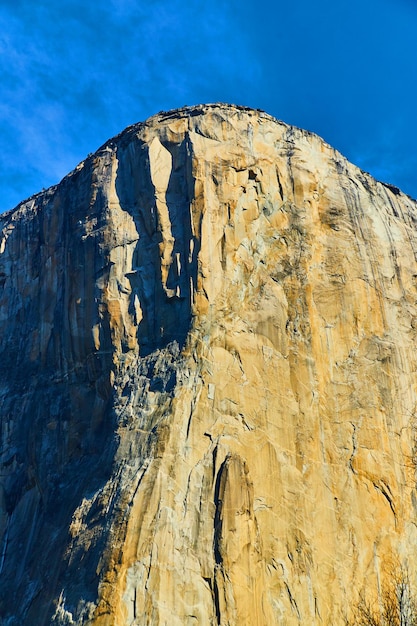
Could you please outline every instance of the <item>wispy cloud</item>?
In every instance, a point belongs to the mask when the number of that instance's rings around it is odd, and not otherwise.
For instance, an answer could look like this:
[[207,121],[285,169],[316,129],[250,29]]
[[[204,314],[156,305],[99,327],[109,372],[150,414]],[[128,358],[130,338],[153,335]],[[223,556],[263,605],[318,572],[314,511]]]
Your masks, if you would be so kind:
[[[417,14],[406,0],[351,0],[348,4],[325,0],[284,3],[267,0],[259,7],[248,0],[187,0],[109,0],[105,3],[87,3],[83,0],[15,0],[7,0],[0,5],[0,211],[8,208],[29,194],[58,181],[88,153],[126,126],[158,111],[198,102],[228,101],[261,108],[286,121],[317,132],[353,160],[357,159],[374,174],[382,170],[393,173],[392,183],[401,185],[411,194],[417,195],[414,152],[417,136],[414,111],[417,94],[417,60],[414,49]],[[398,130],[387,139],[385,129],[398,119]]]
[[44,0],[36,3],[25,2],[0,8],[0,77],[2,85],[2,103],[0,107],[0,127],[3,136],[0,157],[0,184],[7,189],[9,180],[16,181],[9,190],[9,198],[3,193],[3,209],[39,188],[55,182],[104,140],[130,123],[143,119],[159,110],[207,100],[224,99],[232,94],[230,86],[240,84],[242,91],[250,90],[258,61],[250,57],[243,47],[238,28],[229,29],[232,17],[226,5],[221,8],[196,1],[150,2],[114,1],[97,5],[70,0],[58,3]]

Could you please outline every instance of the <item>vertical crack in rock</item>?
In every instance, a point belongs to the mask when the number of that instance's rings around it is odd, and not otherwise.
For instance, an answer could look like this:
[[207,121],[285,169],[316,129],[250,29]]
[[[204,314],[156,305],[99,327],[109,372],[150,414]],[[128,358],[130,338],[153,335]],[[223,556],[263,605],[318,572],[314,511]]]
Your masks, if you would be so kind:
[[218,624],[244,622],[249,607],[256,621],[261,619],[260,607],[257,606],[258,599],[254,593],[257,564],[260,550],[257,524],[253,509],[253,485],[249,479],[247,466],[244,460],[236,454],[228,454],[220,467],[216,480],[214,496],[215,507],[214,526],[215,599]]

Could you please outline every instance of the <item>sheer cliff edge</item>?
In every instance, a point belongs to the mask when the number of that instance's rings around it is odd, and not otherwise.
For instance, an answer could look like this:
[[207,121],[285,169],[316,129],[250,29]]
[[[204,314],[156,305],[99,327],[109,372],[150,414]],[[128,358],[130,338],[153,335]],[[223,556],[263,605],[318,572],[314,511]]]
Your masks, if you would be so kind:
[[373,180],[315,135],[284,124],[260,111],[220,104],[197,106],[157,115],[126,130],[85,160],[57,186],[36,195],[1,217],[0,247],[0,623],[5,626],[85,625],[96,626],[203,626],[340,625],[365,587],[376,596],[392,563],[401,563],[415,580],[417,561],[416,437],[417,419],[417,203],[395,188]]

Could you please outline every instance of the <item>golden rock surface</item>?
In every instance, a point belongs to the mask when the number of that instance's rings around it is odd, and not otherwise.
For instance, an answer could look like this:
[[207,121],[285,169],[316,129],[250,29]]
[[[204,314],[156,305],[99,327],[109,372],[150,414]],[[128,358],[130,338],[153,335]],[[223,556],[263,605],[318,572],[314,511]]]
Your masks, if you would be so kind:
[[32,198],[1,218],[0,277],[1,406],[0,545],[0,615],[7,626],[66,624],[98,626],[306,626],[341,625],[364,587],[376,594],[391,563],[402,563],[414,578],[417,566],[416,468],[417,298],[417,203],[395,188],[375,181],[315,135],[286,125],[259,111],[219,104],[194,107],[160,114],[126,130],[77,167],[60,185]]

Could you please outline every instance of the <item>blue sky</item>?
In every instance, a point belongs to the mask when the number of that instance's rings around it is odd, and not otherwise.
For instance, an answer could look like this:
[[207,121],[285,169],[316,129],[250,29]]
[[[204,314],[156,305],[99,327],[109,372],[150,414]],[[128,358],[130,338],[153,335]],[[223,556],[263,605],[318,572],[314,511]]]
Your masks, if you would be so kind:
[[8,209],[38,190],[56,183],[82,159],[129,124],[140,121],[161,110],[205,102],[229,102],[263,109],[283,121],[314,131],[365,170],[417,198],[417,46],[417,0],[285,0],[265,0],[261,3],[247,0],[107,0],[99,3],[77,0],[1,0],[0,13],[0,212]]

